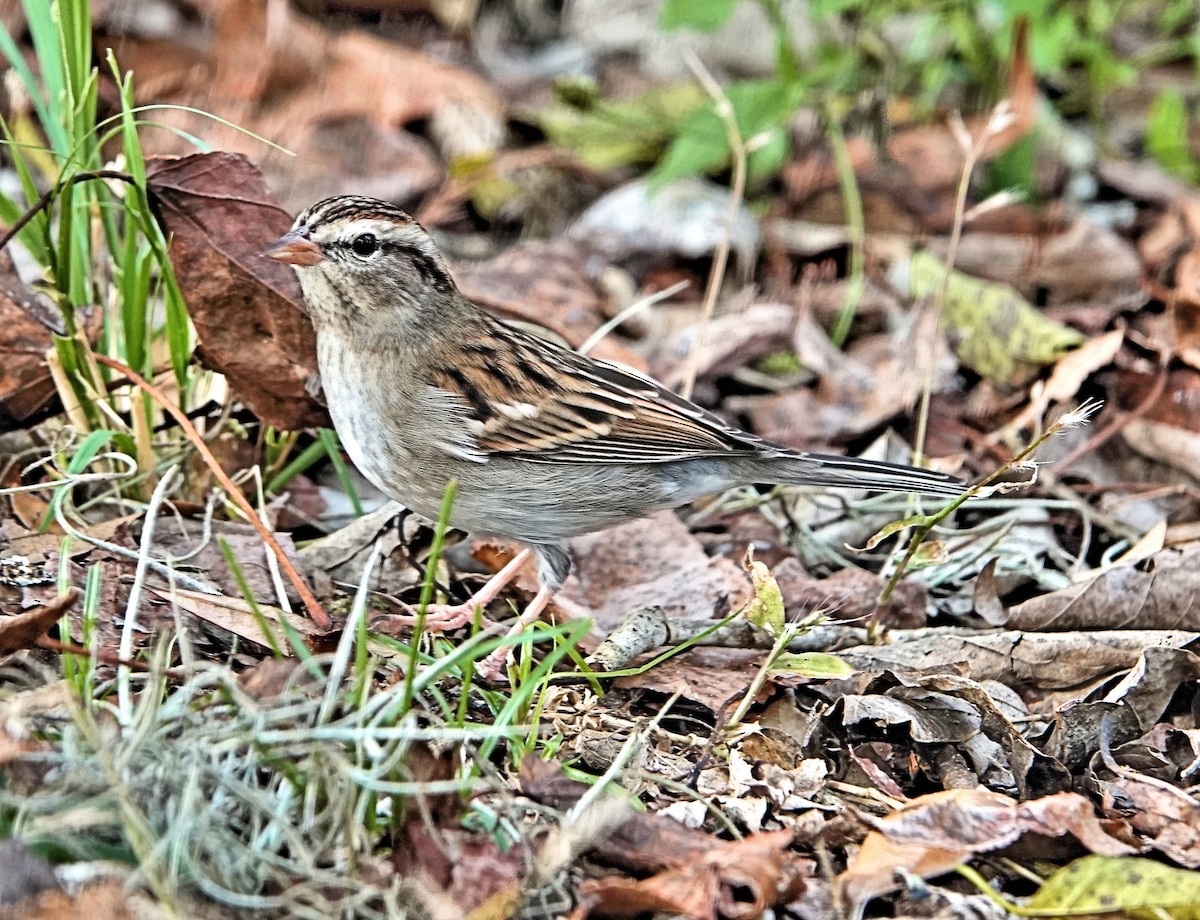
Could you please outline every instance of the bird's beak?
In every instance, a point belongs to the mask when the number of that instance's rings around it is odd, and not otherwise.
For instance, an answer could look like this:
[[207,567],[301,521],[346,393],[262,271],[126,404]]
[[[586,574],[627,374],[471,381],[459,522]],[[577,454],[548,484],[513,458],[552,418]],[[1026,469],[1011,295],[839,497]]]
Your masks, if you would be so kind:
[[306,237],[307,228],[296,228],[285,235],[260,254],[264,257],[282,263],[298,266],[313,266],[324,260],[324,256],[319,246]]

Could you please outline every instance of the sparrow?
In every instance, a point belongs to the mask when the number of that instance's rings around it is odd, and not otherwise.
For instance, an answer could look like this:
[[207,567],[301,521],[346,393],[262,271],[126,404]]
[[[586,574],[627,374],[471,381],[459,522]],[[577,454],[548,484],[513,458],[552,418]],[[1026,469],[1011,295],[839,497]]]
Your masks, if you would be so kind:
[[[959,495],[967,485],[953,476],[914,467],[801,451],[747,433],[638,372],[570,350],[496,319],[460,292],[430,235],[410,216],[385,200],[338,195],[312,205],[297,217],[291,230],[262,254],[294,268],[316,331],[319,372],[330,415],[344,447],[362,474],[384,493],[426,517],[436,518],[451,479],[459,484],[448,522],[458,529],[518,541],[537,559],[540,588],[520,619],[529,623],[541,613],[570,572],[566,540],[746,484],[778,484]],[[468,622],[512,580],[527,554],[521,553],[466,603],[431,609],[426,624],[449,630]]]

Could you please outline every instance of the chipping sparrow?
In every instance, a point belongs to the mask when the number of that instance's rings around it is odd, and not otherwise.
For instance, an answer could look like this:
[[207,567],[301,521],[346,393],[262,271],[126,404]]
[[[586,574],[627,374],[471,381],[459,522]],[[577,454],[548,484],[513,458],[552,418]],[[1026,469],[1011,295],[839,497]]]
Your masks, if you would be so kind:
[[[459,483],[449,521],[458,528],[517,540],[531,548],[539,563],[540,590],[523,615],[524,622],[538,615],[567,576],[571,563],[563,541],[743,484],[770,483],[957,494],[966,487],[957,478],[918,468],[797,451],[751,435],[636,372],[564,349],[495,319],[460,293],[428,233],[406,213],[381,200],[345,196],[326,199],[308,208],[264,256],[294,266],[317,333],[319,368],[329,410],[345,448],[362,473],[384,492],[425,516],[436,517],[449,480]],[[513,578],[522,557],[516,558],[467,603],[433,610],[427,623],[447,630],[466,622]]]

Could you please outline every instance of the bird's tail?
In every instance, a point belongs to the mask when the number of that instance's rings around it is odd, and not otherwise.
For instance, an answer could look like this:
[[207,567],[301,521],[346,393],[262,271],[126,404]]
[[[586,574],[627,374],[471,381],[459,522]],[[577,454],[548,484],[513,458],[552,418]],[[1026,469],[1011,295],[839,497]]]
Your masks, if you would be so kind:
[[951,475],[903,465],[841,456],[806,453],[795,458],[781,457],[771,461],[770,468],[772,474],[769,481],[784,484],[855,488],[876,491],[898,491],[939,495],[958,495],[967,490],[968,483]]

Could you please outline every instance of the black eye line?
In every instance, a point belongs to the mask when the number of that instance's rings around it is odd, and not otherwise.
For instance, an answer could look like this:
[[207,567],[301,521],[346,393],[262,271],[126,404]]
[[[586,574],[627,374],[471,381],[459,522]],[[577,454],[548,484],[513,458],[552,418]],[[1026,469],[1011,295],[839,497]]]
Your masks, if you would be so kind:
[[376,252],[400,252],[416,257],[424,258],[426,253],[418,246],[384,239],[374,234],[365,233],[356,235],[352,240],[338,240],[325,244],[325,248],[331,248],[337,250],[348,250],[353,251],[353,245],[361,237],[367,235],[375,236]]

